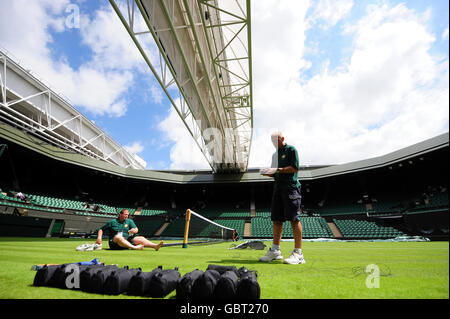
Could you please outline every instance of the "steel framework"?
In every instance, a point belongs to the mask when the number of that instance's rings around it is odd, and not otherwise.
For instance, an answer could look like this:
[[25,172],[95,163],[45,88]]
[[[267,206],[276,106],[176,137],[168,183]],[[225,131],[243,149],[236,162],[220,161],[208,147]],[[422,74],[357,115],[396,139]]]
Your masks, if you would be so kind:
[[129,153],[93,123],[79,112],[67,101],[36,77],[16,62],[5,52],[0,51],[0,120],[38,137],[42,140],[63,149],[126,168],[145,169],[143,162],[140,158]]
[[[243,172],[247,170],[253,130],[253,120],[251,54],[251,29],[250,0],[109,0],[112,6],[164,92],[214,172]],[[154,51],[158,52],[159,59],[154,59]]]

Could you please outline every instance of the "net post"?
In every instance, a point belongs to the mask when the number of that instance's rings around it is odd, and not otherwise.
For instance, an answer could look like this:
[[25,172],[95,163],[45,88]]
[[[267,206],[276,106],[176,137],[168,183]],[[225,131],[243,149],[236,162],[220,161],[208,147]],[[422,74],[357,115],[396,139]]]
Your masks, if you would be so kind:
[[191,215],[191,213],[190,209],[187,209],[186,214],[186,219],[184,233],[184,238],[182,248],[187,248],[188,246],[187,242],[188,242],[189,227]]

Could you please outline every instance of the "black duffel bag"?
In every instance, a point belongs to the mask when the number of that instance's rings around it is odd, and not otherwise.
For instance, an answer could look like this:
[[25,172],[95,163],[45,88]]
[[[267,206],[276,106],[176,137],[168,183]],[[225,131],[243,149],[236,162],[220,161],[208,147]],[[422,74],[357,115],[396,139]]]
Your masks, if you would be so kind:
[[[54,287],[64,289],[71,289],[75,288],[77,289],[80,287],[75,285],[76,284],[75,279],[79,283],[79,275],[82,271],[88,267],[92,267],[89,265],[80,265],[77,263],[70,263],[68,264],[64,264],[57,266],[55,270],[48,283],[48,287]],[[69,282],[67,282],[68,277],[73,274],[73,278],[69,278]],[[74,276],[78,276],[76,279]],[[77,274],[73,273],[77,272]]]
[[203,273],[203,271],[196,269],[192,271],[185,274],[178,282],[176,289],[176,298],[179,299],[189,299],[193,296],[191,296],[192,292],[192,288],[195,282]]
[[111,267],[103,268],[93,274],[91,280],[91,284],[88,291],[90,292],[103,294],[104,292],[105,284],[107,279],[112,272],[123,268]]
[[236,273],[237,275],[237,268],[234,266],[226,266],[210,264],[209,266],[208,264],[207,270],[214,270],[218,271],[221,275],[228,271],[232,271]]
[[239,280],[236,296],[239,299],[260,299],[260,286],[257,280],[257,274],[255,271],[251,271],[244,267],[242,267],[238,270]]
[[112,271],[106,279],[103,290],[104,294],[114,295],[118,295],[123,293],[127,291],[130,280],[135,274],[142,270],[139,268],[135,269],[122,268]]
[[181,276],[179,272],[177,267],[174,269],[170,269],[162,270],[158,272],[152,276],[149,284],[149,288],[148,292],[150,297],[155,298],[163,298],[171,292],[176,289],[177,283]]
[[214,298],[214,291],[217,284],[221,276],[219,272],[215,270],[206,270],[194,283],[192,289],[191,295],[193,299],[209,299]]
[[162,266],[158,266],[160,267],[156,268],[150,272],[143,272],[141,271],[136,273],[130,280],[127,292],[127,294],[137,296],[145,296],[149,294],[149,290],[151,279],[155,274],[161,272],[162,270]]
[[33,283],[34,286],[53,286],[55,272],[58,268],[65,267],[65,263],[64,265],[46,265],[39,269],[36,273]]
[[239,279],[236,273],[236,272],[230,270],[223,273],[218,281],[214,291],[214,294],[215,298],[220,299],[232,299],[236,298],[237,289],[238,287]]
[[94,292],[94,281],[93,279],[95,274],[104,270],[109,269],[111,270],[118,269],[117,265],[93,265],[89,267],[80,272],[80,288],[82,291],[89,292]]

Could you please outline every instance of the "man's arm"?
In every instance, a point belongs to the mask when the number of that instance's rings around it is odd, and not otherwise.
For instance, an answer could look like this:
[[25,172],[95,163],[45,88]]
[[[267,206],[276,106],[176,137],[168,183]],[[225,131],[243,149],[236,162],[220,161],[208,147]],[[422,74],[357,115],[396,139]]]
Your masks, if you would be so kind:
[[296,168],[291,166],[289,166],[282,168],[278,168],[278,173],[281,173],[290,174],[298,172],[298,168],[297,170]]
[[128,235],[133,235],[138,233],[138,228],[132,219],[130,220],[129,221],[129,226],[131,227],[128,232],[130,234]]
[[278,168],[277,172],[283,174],[293,174],[298,172],[299,170],[299,160],[298,153],[296,149],[292,149],[290,153],[289,154],[290,162],[289,160],[290,165],[282,168]]
[[291,166],[286,166],[288,167],[281,168],[277,168],[275,172],[273,173],[262,174],[263,176],[274,177],[274,176],[276,173],[287,174],[292,174],[298,172],[298,168],[297,170],[296,168]]
[[97,244],[102,244],[102,242],[103,230],[101,229],[99,229],[97,238],[96,243]]

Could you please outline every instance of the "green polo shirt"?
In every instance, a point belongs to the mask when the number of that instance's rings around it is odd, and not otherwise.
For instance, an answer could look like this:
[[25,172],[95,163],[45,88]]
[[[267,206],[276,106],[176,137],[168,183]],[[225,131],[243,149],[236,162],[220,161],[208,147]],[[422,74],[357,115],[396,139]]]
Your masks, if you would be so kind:
[[[272,167],[283,168],[289,166],[299,169],[299,158],[298,153],[295,147],[291,145],[285,144],[273,154],[272,159]],[[301,185],[298,179],[298,172],[289,174],[283,173],[277,173],[274,175],[275,183],[275,188],[297,188]]]
[[118,232],[122,232],[123,237],[126,239],[129,237],[128,231],[133,228],[137,228],[133,220],[131,219],[126,219],[122,224],[119,219],[120,218],[116,218],[110,220],[104,225],[100,228],[104,231],[104,234],[108,236],[111,240]]

